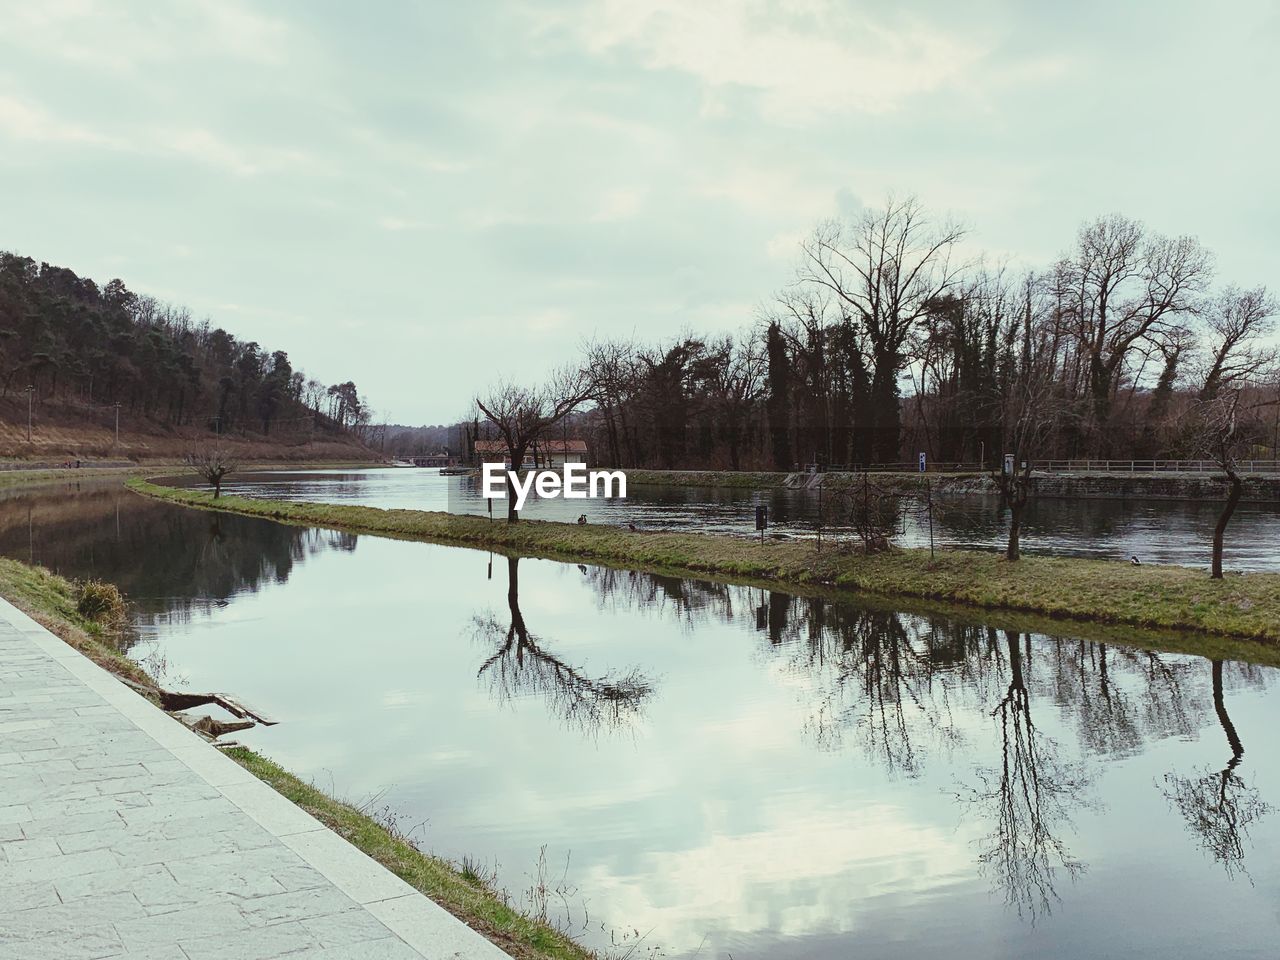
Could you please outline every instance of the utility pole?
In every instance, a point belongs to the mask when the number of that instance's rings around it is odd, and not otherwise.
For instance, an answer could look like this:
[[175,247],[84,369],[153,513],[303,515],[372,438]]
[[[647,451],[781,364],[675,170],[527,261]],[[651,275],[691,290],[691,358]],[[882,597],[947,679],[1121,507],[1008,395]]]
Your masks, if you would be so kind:
[[29,444],[32,439],[32,413],[33,403],[34,385],[27,385],[26,390],[28,397],[28,408],[27,431],[26,439]]

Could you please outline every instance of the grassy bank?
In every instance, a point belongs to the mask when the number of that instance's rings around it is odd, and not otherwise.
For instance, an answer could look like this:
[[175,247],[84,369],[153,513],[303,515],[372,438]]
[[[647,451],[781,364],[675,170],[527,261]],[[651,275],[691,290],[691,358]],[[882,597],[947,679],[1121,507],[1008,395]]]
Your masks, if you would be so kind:
[[628,484],[659,486],[694,487],[715,487],[761,489],[782,488],[789,474],[785,472],[741,471],[638,470],[629,468],[626,472]]
[[[591,960],[595,956],[548,924],[523,915],[479,875],[422,851],[394,826],[299,779],[271,761],[244,747],[227,748],[226,754],[378,862],[520,960]],[[158,690],[152,677],[117,648],[125,626],[119,593],[111,585],[75,583],[39,567],[0,557],[0,595],[97,664],[149,691]]]
[[[171,469],[176,472],[184,469],[182,461],[170,458],[143,462],[105,466],[85,466],[80,468],[7,466],[0,470],[0,489],[66,482],[76,482],[115,477],[120,478],[154,472],[159,469]],[[245,464],[240,468],[242,472],[272,470],[372,469],[382,465],[372,461],[257,461]]]
[[244,747],[227,748],[226,754],[362,851],[517,958],[562,958],[566,960],[589,960],[593,955],[547,924],[522,915],[473,871],[463,870],[442,859],[423,853],[412,841],[390,825],[378,821],[356,807],[335,798],[284,770],[277,764]]
[[[27,565],[7,558],[0,558],[0,595],[85,656],[111,672],[149,687],[153,684],[144,670],[120,651],[119,643],[124,627],[123,608],[113,606],[113,601],[98,602],[100,584],[77,584],[40,567]],[[110,587],[102,593],[115,593],[115,603],[121,603],[118,592]]]
[[142,467],[113,467],[106,467],[21,469],[8,469],[0,470],[0,489],[60,482],[89,480],[110,477],[120,477],[142,471]]
[[927,550],[895,550],[870,557],[828,548],[818,554],[812,542],[768,541],[719,535],[632,532],[611,527],[527,521],[513,526],[479,517],[355,506],[278,502],[222,496],[215,504],[210,494],[133,479],[128,485],[138,493],[189,506],[268,518],[289,523],[503,550],[558,559],[595,561],[628,568],[807,587],[817,585],[843,593],[887,599],[911,597],[991,610],[1034,613],[1048,618],[1191,631],[1276,643],[1280,638],[1280,574],[1235,575],[1213,582],[1204,571],[1172,566],[1135,566],[1113,561],[1029,556],[1012,565],[993,552],[942,551],[932,560]]

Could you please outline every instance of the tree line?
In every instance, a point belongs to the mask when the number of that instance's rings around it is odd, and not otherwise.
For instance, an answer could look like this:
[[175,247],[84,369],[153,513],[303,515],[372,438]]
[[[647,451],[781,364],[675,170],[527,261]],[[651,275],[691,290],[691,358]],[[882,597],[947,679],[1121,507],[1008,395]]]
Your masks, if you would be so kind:
[[32,388],[33,399],[91,407],[119,405],[131,413],[173,426],[197,425],[219,434],[251,432],[267,435],[289,428],[360,429],[368,423],[370,410],[352,381],[327,386],[294,367],[285,351],[268,351],[255,342],[241,340],[206,320],[195,321],[187,309],[131,292],[119,278],[100,285],[67,269],[0,251],[0,399]]
[[968,252],[966,228],[930,215],[915,198],[889,201],[850,220],[824,222],[801,244],[795,276],[740,334],[706,337],[690,333],[660,344],[608,338],[586,344],[582,365],[590,379],[592,407],[578,427],[588,434],[598,460],[622,467],[792,469],[809,462],[831,467],[910,462],[922,451],[934,462],[997,466],[1002,454],[1033,445],[1036,458],[1191,458],[1204,446],[1198,405],[1239,396],[1237,433],[1258,456],[1274,456],[1280,427],[1274,323],[1278,302],[1264,287],[1215,284],[1212,255],[1192,236],[1165,236],[1132,219],[1114,214],[1085,222],[1058,260],[1039,269],[1017,269]]

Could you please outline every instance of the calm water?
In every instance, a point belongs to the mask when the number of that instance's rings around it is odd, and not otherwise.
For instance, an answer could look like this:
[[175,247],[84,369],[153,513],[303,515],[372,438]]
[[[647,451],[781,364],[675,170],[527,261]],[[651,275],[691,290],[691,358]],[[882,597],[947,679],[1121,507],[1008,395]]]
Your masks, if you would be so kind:
[[[1135,554],[1144,562],[1208,567],[1209,545],[1220,505],[1213,503],[1162,501],[1080,500],[1042,498],[1031,501],[1024,519],[1023,548],[1029,552],[1128,559]],[[643,529],[670,529],[749,534],[753,531],[755,503],[768,504],[772,531],[780,535],[812,537],[818,512],[817,494],[792,490],[751,491],[719,488],[679,488],[632,486],[624,500],[529,500],[525,516],[571,522],[585,509],[591,522],[622,525],[632,521]],[[226,487],[247,496],[484,514],[488,508],[476,481],[466,477],[442,477],[434,470],[374,469],[370,470],[255,473],[231,478]],[[1007,514],[996,497],[964,496],[937,500],[934,527],[936,544],[983,549],[1000,549],[1007,534]],[[1280,569],[1280,506],[1247,504],[1240,507],[1231,525],[1226,560],[1228,570]],[[928,546],[928,517],[918,506],[903,509],[897,541],[908,546]],[[494,501],[495,515],[504,517],[505,501]]]
[[520,903],[541,874],[553,890],[547,910],[602,948],[635,929],[666,956],[687,958],[1006,957],[1275,957],[1280,925],[1280,754],[1280,688],[1276,669],[1003,629],[1002,625],[878,610],[743,588],[278,525],[268,521],[199,513],[140,499],[110,483],[6,493],[0,501],[0,553],[119,582],[137,603],[140,640],[133,652],[164,668],[170,684],[234,692],[283,722],[239,737],[324,787],[398,811],[431,850],[485,861]]

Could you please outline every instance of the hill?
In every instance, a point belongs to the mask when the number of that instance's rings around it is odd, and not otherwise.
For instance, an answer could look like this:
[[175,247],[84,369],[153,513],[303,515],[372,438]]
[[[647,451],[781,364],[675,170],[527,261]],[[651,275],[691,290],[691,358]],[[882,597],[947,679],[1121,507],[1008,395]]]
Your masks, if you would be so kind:
[[241,340],[207,320],[195,321],[186,309],[133,293],[119,278],[100,285],[65,268],[0,251],[0,457],[57,462],[67,458],[174,459],[199,446],[217,442],[251,459],[373,459],[376,455],[363,440],[369,418],[368,406],[351,380],[327,386],[294,367],[286,350],[266,350],[256,342]]

